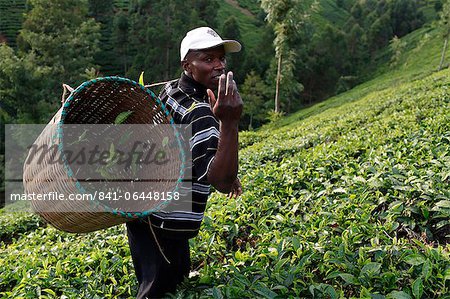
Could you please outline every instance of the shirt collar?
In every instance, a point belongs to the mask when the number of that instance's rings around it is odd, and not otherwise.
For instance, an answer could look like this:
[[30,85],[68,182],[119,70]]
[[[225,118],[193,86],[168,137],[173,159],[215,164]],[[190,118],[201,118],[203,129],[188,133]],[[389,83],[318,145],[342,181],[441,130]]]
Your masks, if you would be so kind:
[[207,88],[198,82],[191,78],[183,72],[179,81],[179,86],[184,92],[190,96],[197,98],[204,99],[202,100],[207,101],[207,91],[206,93]]

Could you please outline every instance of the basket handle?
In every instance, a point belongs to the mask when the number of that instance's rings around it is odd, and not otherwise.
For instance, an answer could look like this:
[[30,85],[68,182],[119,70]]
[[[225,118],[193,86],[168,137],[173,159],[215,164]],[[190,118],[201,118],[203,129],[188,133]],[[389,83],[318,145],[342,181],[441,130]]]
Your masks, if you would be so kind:
[[155,83],[147,85],[144,85],[144,87],[148,88],[161,85],[165,85],[166,84],[174,81],[178,79],[174,79],[172,80],[161,82]]
[[[61,100],[62,106],[70,96],[70,95],[74,90],[74,88],[73,88],[67,84],[62,83],[64,84],[62,84],[63,88],[63,92]],[[69,95],[66,99],[66,95],[68,91],[69,93]]]

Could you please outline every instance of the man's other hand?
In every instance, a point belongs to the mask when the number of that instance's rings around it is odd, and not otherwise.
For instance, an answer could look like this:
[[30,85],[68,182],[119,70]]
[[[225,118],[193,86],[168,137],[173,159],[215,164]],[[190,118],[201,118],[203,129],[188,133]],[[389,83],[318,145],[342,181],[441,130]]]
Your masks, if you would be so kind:
[[239,197],[243,192],[242,190],[242,186],[239,179],[237,178],[236,178],[232,185],[231,190],[228,196],[230,199],[234,197],[235,198]]

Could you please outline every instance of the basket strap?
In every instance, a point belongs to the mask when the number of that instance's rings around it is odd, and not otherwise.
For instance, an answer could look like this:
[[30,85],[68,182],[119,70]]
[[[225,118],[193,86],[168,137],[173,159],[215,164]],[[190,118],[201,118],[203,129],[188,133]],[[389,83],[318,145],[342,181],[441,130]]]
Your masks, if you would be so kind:
[[[67,84],[62,84],[63,88],[63,92],[61,100],[62,106],[70,96],[70,95],[74,90],[74,88],[73,88]],[[68,91],[69,93],[69,95],[66,99],[66,95]]]
[[166,84],[177,80],[178,79],[175,79],[171,80],[162,82],[154,83],[148,85],[144,85],[144,87],[148,88],[161,85],[165,85]]
[[148,215],[148,223],[153,236],[158,247],[161,254],[164,258],[169,265],[170,263],[170,262],[166,256],[165,255],[158,241],[155,233],[151,224],[150,218]]

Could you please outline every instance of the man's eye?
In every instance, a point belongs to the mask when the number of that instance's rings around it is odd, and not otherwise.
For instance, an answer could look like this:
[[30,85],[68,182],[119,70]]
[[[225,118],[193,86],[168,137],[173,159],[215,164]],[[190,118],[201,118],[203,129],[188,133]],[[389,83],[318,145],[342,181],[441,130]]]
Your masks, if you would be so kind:
[[213,60],[213,59],[209,57],[204,60],[207,62],[212,62]]

